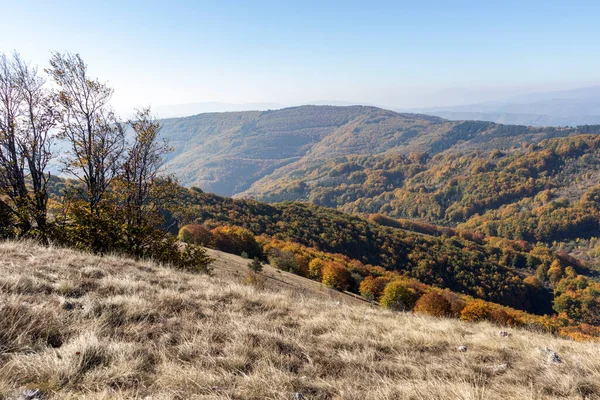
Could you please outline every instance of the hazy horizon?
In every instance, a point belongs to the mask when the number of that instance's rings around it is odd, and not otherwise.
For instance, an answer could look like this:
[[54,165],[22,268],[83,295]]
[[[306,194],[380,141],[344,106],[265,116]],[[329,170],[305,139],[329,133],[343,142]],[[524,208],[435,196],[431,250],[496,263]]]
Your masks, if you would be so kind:
[[462,105],[503,99],[524,94],[600,85],[599,55],[596,39],[600,30],[594,20],[600,11],[600,4],[586,1],[554,2],[530,1],[526,3],[509,1],[491,5],[473,1],[462,1],[449,5],[442,1],[414,2],[375,2],[365,9],[364,3],[331,1],[326,4],[311,1],[294,4],[272,1],[252,2],[214,1],[144,2],[118,2],[111,0],[101,4],[66,2],[56,5],[41,1],[1,2],[4,18],[0,33],[6,39],[0,47],[0,52],[18,51],[25,59],[45,68],[52,51],[79,52],[89,66],[91,74],[115,88],[114,107],[121,112],[149,104],[158,110],[175,106],[201,103],[294,105],[325,101],[369,104],[392,109],[413,109]]
[[580,90],[597,89],[597,96],[600,100],[600,84],[587,87],[575,87],[563,90],[525,91],[510,95],[485,97],[479,96],[470,96],[467,90],[454,89],[457,94],[462,92],[462,96],[453,97],[455,101],[433,105],[428,105],[401,107],[387,104],[342,100],[318,100],[302,101],[294,103],[275,103],[271,102],[241,103],[214,102],[208,101],[177,104],[159,104],[154,106],[154,110],[158,112],[162,118],[189,116],[200,113],[249,111],[274,110],[305,105],[317,105],[350,106],[355,105],[370,106],[402,112],[416,112],[450,110],[459,110],[463,108],[467,110],[473,107],[481,108],[487,105],[491,107],[496,105],[501,106],[513,102],[517,105],[522,102],[526,106],[526,99],[556,94],[556,99],[569,99],[566,94]]

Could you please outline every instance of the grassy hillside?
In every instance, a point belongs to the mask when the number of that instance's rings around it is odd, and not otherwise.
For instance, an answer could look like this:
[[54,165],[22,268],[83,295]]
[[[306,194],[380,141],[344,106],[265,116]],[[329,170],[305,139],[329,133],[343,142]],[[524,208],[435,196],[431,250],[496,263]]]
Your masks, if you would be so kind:
[[[462,322],[387,311],[365,305],[352,305],[304,296],[295,291],[258,290],[234,281],[190,274],[154,265],[108,256],[100,258],[68,250],[40,248],[30,244],[0,243],[0,398],[12,398],[26,390],[39,389],[47,399],[119,399],[140,398],[167,399],[409,399],[503,399],[510,398],[553,399],[591,399],[600,396],[597,345],[590,343],[580,343],[522,330],[508,329],[510,336],[499,336],[500,329],[490,324],[467,324]],[[466,346],[466,351],[457,351],[458,346]]]
[[[254,284],[259,288],[274,291],[286,291],[295,293],[295,295],[307,297],[320,300],[353,305],[362,304],[368,304],[367,300],[359,296],[346,291],[335,290],[320,283],[305,278],[293,273],[276,268],[264,262],[262,271],[260,275],[261,279]],[[233,254],[213,249],[207,248],[208,254],[215,259],[211,266],[211,276],[219,279],[223,281],[238,283],[248,283],[249,269],[248,267],[249,259]]]
[[244,192],[261,179],[270,180],[291,174],[297,169],[309,167],[321,161],[351,154],[376,154],[391,151],[404,154],[412,152],[427,152],[431,155],[451,148],[458,150],[506,147],[539,141],[544,138],[569,135],[577,130],[562,128],[533,128],[472,121],[453,122],[430,116],[414,114],[402,114],[372,107],[356,106],[345,107],[323,106],[301,106],[281,110],[201,114],[195,116],[162,120],[163,136],[169,139],[175,150],[166,166],[167,171],[175,174],[185,186],[199,186],[204,190],[228,196]]

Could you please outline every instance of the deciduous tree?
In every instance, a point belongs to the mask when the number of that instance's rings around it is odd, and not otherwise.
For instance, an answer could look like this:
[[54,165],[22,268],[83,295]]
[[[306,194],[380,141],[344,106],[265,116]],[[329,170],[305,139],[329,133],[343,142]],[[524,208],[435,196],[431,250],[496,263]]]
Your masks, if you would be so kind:
[[70,150],[68,157],[64,161],[64,172],[71,174],[84,185],[85,192],[80,194],[86,201],[89,214],[87,225],[91,230],[87,236],[91,241],[90,246],[95,251],[105,250],[104,245],[98,239],[98,230],[111,221],[104,221],[101,208],[106,193],[112,181],[119,173],[125,146],[125,129],[108,104],[114,91],[96,79],[91,78],[88,73],[87,66],[78,54],[68,54],[54,53],[51,58],[48,72],[58,87],[56,102],[60,110],[59,129],[59,136],[68,143]]
[[47,220],[48,184],[51,175],[46,171],[50,157],[51,130],[55,124],[57,116],[52,104],[50,93],[44,86],[45,82],[37,73],[37,69],[24,62],[16,52],[12,58],[0,54],[0,188],[2,193],[9,201],[7,205],[17,225],[17,233],[22,236],[33,234],[45,241],[47,237]]

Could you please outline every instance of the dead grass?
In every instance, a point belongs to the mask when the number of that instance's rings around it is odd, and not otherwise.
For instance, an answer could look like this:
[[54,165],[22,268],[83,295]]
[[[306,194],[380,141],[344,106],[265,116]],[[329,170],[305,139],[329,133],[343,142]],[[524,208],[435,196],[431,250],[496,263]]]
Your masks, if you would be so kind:
[[[42,248],[28,243],[4,243],[0,245],[0,399],[11,399],[26,389],[41,389],[48,399],[292,399],[301,392],[305,399],[552,399],[594,399],[600,397],[600,353],[596,343],[578,343],[526,331],[511,330],[511,337],[500,337],[498,328],[488,324],[467,324],[457,321],[390,312],[361,304],[346,304],[285,289],[260,291],[233,279],[199,276],[114,257],[99,258],[67,250]],[[564,363],[549,363],[545,347],[558,352]],[[456,351],[458,345],[467,345],[467,352]]]

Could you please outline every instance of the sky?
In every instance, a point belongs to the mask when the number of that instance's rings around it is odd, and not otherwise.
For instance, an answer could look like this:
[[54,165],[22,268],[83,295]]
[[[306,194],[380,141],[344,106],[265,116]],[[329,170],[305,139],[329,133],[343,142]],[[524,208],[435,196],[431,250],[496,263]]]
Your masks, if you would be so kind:
[[566,89],[600,84],[600,1],[505,0],[501,1],[326,1],[226,1],[54,1],[0,0],[0,53],[19,52],[24,59],[45,68],[52,51],[79,53],[89,66],[90,74],[116,89],[113,102],[118,111],[149,105],[155,107],[205,102],[240,104],[249,103],[299,104],[320,101],[342,101],[396,108],[415,108],[474,103],[530,92]]

